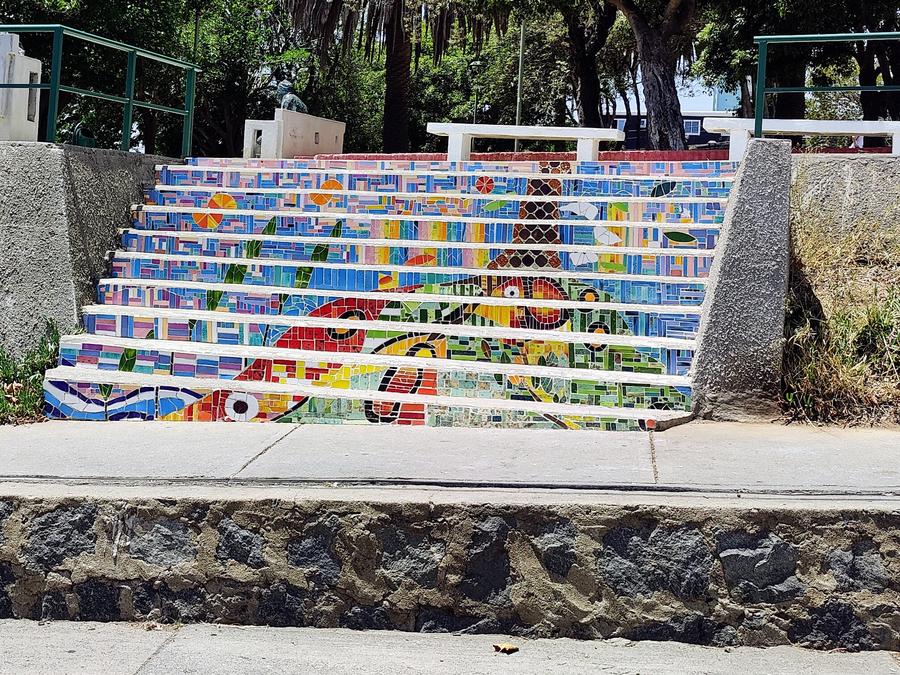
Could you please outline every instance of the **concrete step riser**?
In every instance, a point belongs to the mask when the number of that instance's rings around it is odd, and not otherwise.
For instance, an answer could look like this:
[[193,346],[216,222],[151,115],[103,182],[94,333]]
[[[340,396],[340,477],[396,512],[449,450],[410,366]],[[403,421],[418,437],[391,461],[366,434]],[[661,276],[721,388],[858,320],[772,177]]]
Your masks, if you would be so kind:
[[226,492],[197,494],[144,488],[146,497],[104,486],[105,497],[0,497],[0,522],[7,532],[0,569],[0,606],[5,615],[25,618],[219,623],[513,634],[524,636],[674,640],[699,644],[765,646],[793,643],[829,650],[900,649],[897,589],[890,579],[900,527],[897,511],[848,506],[838,509],[783,506],[757,500],[755,509],[691,502],[679,507],[657,503],[495,505],[478,500],[471,503],[330,500],[283,490],[275,498],[255,499]]
[[471,372],[462,362],[456,371],[432,370],[428,368],[428,360],[421,353],[427,350],[434,357],[443,357],[445,346],[439,342],[423,339],[404,350],[404,354],[419,356],[422,367],[393,367],[355,364],[341,365],[340,357],[330,361],[300,361],[293,359],[244,358],[211,354],[202,355],[149,349],[129,350],[116,346],[105,346],[99,338],[96,343],[86,342],[78,346],[62,345],[60,353],[60,366],[97,367],[98,371],[121,370],[137,373],[216,379],[223,388],[233,379],[251,379],[264,382],[301,383],[323,386],[339,386],[360,392],[381,391],[438,396],[484,397],[488,391],[494,399],[511,400],[532,394],[535,400],[547,399],[557,403],[619,407],[646,408],[652,402],[664,401],[669,409],[691,411],[689,388],[600,382],[567,377],[509,375],[497,373]]
[[[486,222],[482,223],[441,221],[341,219],[308,215],[231,215],[226,211],[217,212],[215,221],[206,220],[203,213],[157,212],[141,209],[135,212],[134,226],[140,229],[163,232],[178,231],[212,234],[217,233],[262,235],[267,232],[279,236],[330,236],[340,219],[342,236],[363,239],[395,239],[420,240],[424,243],[430,240],[506,244],[514,241],[515,222]],[[644,226],[628,226],[609,223],[601,225],[573,223],[554,225],[560,241],[583,245],[619,245],[631,247],[676,247],[714,249],[720,232],[717,224],[710,225],[673,222],[666,225],[649,222]]]
[[[227,258],[250,258],[273,262],[284,260],[308,262],[321,255],[319,251],[321,244],[305,243],[221,240],[209,239],[201,243],[194,239],[140,234],[130,232],[123,235],[123,248],[128,251],[169,255],[200,256]],[[449,267],[488,269],[492,262],[506,251],[503,247],[478,249],[464,248],[439,248],[400,246],[372,246],[361,242],[357,244],[327,243],[327,259],[319,261],[350,265],[359,264],[373,265],[382,264]],[[620,272],[630,274],[650,274],[664,276],[707,277],[712,261],[712,252],[702,256],[676,251],[669,253],[662,250],[649,249],[646,254],[591,253],[560,251],[556,252],[563,269],[590,272]],[[541,248],[534,250],[517,249],[510,250],[520,253],[526,263],[548,252]]]
[[[289,325],[281,325],[276,321],[270,323],[229,321],[227,315],[220,320],[126,316],[87,314],[85,318],[85,328],[90,334],[126,338],[183,341],[196,343],[279,347],[336,353],[365,353],[391,341],[402,340],[411,334],[409,330],[332,331],[322,328],[308,328],[301,334]],[[544,340],[527,341],[446,335],[433,337],[446,345],[446,358],[460,361],[500,360],[505,353],[511,364],[520,359],[526,363],[537,364],[541,358],[560,367],[613,371],[630,371],[684,376],[688,374],[693,358],[692,350],[649,346],[594,345],[556,341],[550,333]],[[422,332],[423,337],[432,338],[430,333]]]

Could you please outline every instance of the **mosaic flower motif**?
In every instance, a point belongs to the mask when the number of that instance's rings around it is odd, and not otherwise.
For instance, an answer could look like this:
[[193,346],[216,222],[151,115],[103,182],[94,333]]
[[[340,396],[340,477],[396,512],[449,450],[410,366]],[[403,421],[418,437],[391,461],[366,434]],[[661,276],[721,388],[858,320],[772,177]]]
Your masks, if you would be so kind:
[[225,411],[227,415],[231,420],[239,422],[245,422],[253,420],[259,413],[259,403],[253,395],[242,392],[233,392],[228,395],[224,405]]
[[[337,195],[324,192],[322,193],[313,193],[310,195],[310,199],[316,206],[324,206],[339,196]],[[330,191],[338,191],[343,190],[343,186],[341,182],[335,179],[327,179],[321,184],[320,189]]]
[[[237,202],[230,194],[224,193],[216,193],[210,197],[207,203],[207,208],[212,209],[233,209],[237,208]],[[207,229],[214,229],[223,221],[223,215],[220,213],[193,213],[193,221],[202,228]]]
[[488,194],[493,192],[495,185],[494,180],[488,176],[481,176],[476,179],[475,183],[475,187],[478,192],[482,194]]

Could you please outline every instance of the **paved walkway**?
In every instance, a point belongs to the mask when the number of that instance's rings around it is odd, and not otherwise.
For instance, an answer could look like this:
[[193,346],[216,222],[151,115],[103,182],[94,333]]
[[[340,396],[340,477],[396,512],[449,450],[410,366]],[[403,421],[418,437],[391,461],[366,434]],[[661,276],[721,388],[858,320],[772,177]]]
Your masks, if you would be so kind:
[[[50,673],[81,673],[93,675],[201,673],[207,675],[239,673],[326,673],[336,675],[419,673],[458,673],[469,675],[513,673],[520,675],[611,673],[747,674],[764,673],[816,674],[831,673],[877,675],[900,674],[897,655],[881,651],[855,654],[818,652],[791,647],[715,649],[674,643],[610,641],[532,640],[487,635],[469,636],[382,631],[362,632],[337,629],[270,628],[205,625],[174,627],[71,622],[45,623],[0,620],[0,674],[31,675]],[[509,641],[521,650],[511,655],[495,654],[491,644]]]
[[793,426],[696,423],[654,433],[521,430],[406,428],[363,426],[302,426],[231,424],[49,422],[30,426],[0,427],[0,483],[87,482],[94,484],[201,484],[211,486],[390,486],[499,489],[510,488],[684,492],[900,497],[900,430],[820,428]]

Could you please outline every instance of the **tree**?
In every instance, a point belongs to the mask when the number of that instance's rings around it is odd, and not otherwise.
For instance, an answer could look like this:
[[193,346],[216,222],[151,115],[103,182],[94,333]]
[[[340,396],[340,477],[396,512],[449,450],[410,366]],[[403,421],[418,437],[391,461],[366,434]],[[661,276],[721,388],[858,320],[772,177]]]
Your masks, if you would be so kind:
[[610,3],[597,0],[562,0],[551,5],[561,16],[567,31],[570,67],[575,84],[574,88],[580,125],[584,127],[602,127],[608,125],[608,120],[604,120],[601,109],[602,99],[602,90],[598,66],[598,57],[606,45],[617,15],[616,7]]
[[648,119],[648,135],[651,148],[663,150],[686,148],[686,140],[676,85],[676,72],[679,59],[684,50],[684,42],[688,39],[698,0],[606,0],[622,12],[628,21],[635,36],[638,56],[640,61],[645,102]]
[[404,152],[409,150],[410,74],[414,53],[417,61],[422,48],[423,37],[429,30],[433,41],[433,59],[438,63],[449,44],[455,27],[471,37],[476,51],[491,30],[504,31],[509,8],[502,1],[463,4],[438,0],[354,0],[282,0],[293,15],[295,24],[319,44],[319,55],[326,61],[332,58],[331,47],[336,40],[341,43],[344,56],[357,43],[371,59],[383,47],[385,62],[385,89],[383,127],[383,147],[385,152]]

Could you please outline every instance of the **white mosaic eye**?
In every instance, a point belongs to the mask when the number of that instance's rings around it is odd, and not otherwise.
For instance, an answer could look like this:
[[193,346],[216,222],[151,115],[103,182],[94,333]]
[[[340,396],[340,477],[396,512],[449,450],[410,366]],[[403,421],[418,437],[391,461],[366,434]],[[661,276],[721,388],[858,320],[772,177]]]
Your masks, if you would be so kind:
[[516,298],[520,297],[520,291],[519,287],[515,286],[509,286],[504,289],[504,296],[508,298]]
[[226,400],[224,405],[226,414],[230,419],[239,422],[245,422],[253,420],[259,414],[259,404],[256,398],[250,394],[239,392],[232,392]]

